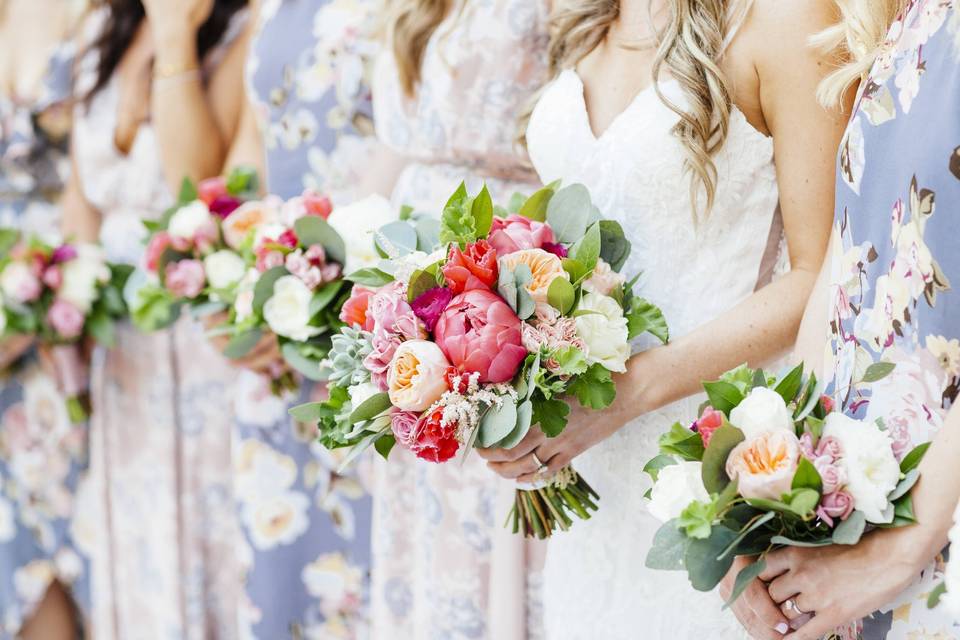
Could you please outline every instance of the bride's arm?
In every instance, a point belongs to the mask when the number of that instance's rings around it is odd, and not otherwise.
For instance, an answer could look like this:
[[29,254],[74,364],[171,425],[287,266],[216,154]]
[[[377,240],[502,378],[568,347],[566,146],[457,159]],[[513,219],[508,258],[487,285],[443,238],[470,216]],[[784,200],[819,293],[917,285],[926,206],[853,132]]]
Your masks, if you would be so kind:
[[[617,377],[618,398],[609,409],[599,414],[575,408],[565,433],[548,441],[535,429],[520,446],[508,452],[496,450],[484,453],[493,469],[505,477],[526,479],[538,469],[531,451],[553,471],[560,468],[637,417],[699,391],[702,380],[712,379],[744,362],[760,365],[787,351],[794,342],[806,302],[819,272],[833,219],[835,156],[845,123],[843,114],[825,111],[815,100],[816,87],[830,68],[825,58],[808,44],[810,38],[835,20],[827,0],[818,0],[815,11],[807,0],[759,1],[730,54],[739,58],[729,64],[734,81],[756,76],[753,97],[756,109],[745,108],[757,128],[768,129],[773,138],[784,225],[791,256],[791,272],[748,297],[729,311],[666,346],[649,350],[630,359],[627,372]],[[695,309],[697,300],[688,301]]]

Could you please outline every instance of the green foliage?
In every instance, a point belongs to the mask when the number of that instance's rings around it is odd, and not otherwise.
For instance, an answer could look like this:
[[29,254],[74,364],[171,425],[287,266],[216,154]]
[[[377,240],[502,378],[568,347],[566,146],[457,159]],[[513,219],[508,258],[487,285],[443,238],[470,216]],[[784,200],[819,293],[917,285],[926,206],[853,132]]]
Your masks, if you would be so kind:
[[478,441],[479,446],[485,448],[491,447],[505,438],[513,432],[517,425],[518,417],[517,405],[507,396],[501,396],[501,406],[493,406],[486,412],[481,420],[479,428]]
[[563,315],[569,314],[572,310],[576,302],[576,291],[571,283],[563,278],[557,277],[551,283],[549,287],[547,296],[549,304],[559,311]]
[[872,383],[880,381],[892,373],[896,366],[894,363],[884,362],[879,362],[873,364],[868,367],[864,375],[862,382],[867,383]]
[[371,420],[381,415],[390,410],[392,404],[387,393],[377,393],[366,400],[353,410],[350,416],[350,422],[356,424]]
[[847,519],[839,523],[834,530],[831,539],[833,544],[844,545],[854,545],[859,542],[865,530],[866,524],[866,519],[861,511],[854,511]]
[[629,308],[625,315],[628,322],[628,336],[630,340],[644,333],[649,333],[665,344],[669,341],[669,329],[665,317],[660,309],[643,298],[631,297]]
[[813,464],[805,457],[801,455],[799,464],[791,485],[791,489],[810,489],[820,493],[823,485],[821,476]]
[[623,267],[631,252],[631,245],[627,239],[621,225],[617,222],[612,220],[600,220],[599,225],[601,240],[601,246],[600,257],[611,266],[614,271],[619,272]]
[[182,206],[196,200],[198,197],[198,193],[196,185],[190,179],[185,177],[182,181],[178,196],[178,204]]
[[707,394],[710,403],[713,408],[729,416],[730,412],[744,400],[744,394],[738,387],[731,383],[721,380],[702,383]]
[[309,246],[318,244],[324,247],[327,258],[342,265],[346,263],[346,246],[344,241],[328,222],[319,216],[303,216],[294,223],[294,230],[300,243],[305,246]]
[[678,520],[678,526],[685,532],[688,537],[696,539],[705,539],[709,538],[712,530],[713,524],[718,515],[716,505],[713,501],[706,502],[698,501],[694,501],[687,506],[682,512]]
[[649,475],[654,482],[658,480],[660,471],[666,467],[676,465],[677,461],[671,456],[661,454],[653,458],[647,462],[642,471]]
[[690,461],[702,461],[705,451],[701,436],[680,424],[675,423],[670,430],[662,435],[659,440],[659,447],[662,454],[678,456],[682,459]]
[[242,358],[251,352],[259,342],[263,335],[262,330],[255,328],[250,330],[242,332],[232,337],[228,344],[225,348],[223,353],[227,358],[234,359]]
[[240,166],[233,169],[226,178],[226,188],[228,193],[233,196],[245,200],[254,199],[257,195],[259,188],[259,180],[256,168],[249,166]]
[[442,211],[440,223],[439,239],[442,244],[456,243],[462,246],[477,239],[477,222],[473,215],[472,208],[472,200],[467,193],[465,183],[461,183],[449,200]]
[[542,222],[546,221],[548,205],[555,192],[554,188],[547,186],[537,191],[518,207],[517,213],[522,216],[535,221]]
[[583,407],[596,410],[602,410],[611,405],[616,396],[616,388],[609,371],[599,364],[593,364],[581,375],[576,377],[568,387],[568,392],[576,397]]
[[253,309],[256,314],[262,314],[264,305],[273,296],[274,286],[279,279],[289,274],[285,267],[279,266],[266,271],[262,274],[256,284],[254,290]]
[[559,190],[551,197],[547,206],[546,218],[558,242],[571,245],[583,236],[593,216],[593,207],[588,189],[580,184],[573,184]]
[[751,583],[761,575],[766,568],[766,564],[765,559],[761,557],[752,563],[741,569],[737,576],[730,596],[726,602],[724,608],[727,608],[733,605]]
[[726,422],[714,431],[710,439],[710,443],[703,453],[701,475],[706,490],[712,494],[721,492],[729,485],[730,479],[726,472],[726,462],[733,449],[745,439],[744,434],[737,428]]
[[804,366],[800,364],[792,370],[777,383],[774,389],[784,400],[784,402],[788,404],[795,400],[803,385],[803,380]]
[[363,268],[345,276],[346,280],[362,286],[377,288],[393,282],[394,280],[393,276],[377,268]]
[[677,520],[671,520],[660,527],[655,536],[645,560],[645,566],[651,569],[673,571],[685,569],[685,558],[692,540],[684,534],[680,528]]
[[566,427],[570,410],[569,405],[564,401],[556,399],[547,399],[535,394],[532,399],[532,424],[538,424],[545,435],[550,438],[558,436]]
[[576,241],[569,251],[570,257],[583,265],[587,272],[592,273],[600,257],[601,247],[601,235],[599,223],[594,223],[587,230],[583,237]]

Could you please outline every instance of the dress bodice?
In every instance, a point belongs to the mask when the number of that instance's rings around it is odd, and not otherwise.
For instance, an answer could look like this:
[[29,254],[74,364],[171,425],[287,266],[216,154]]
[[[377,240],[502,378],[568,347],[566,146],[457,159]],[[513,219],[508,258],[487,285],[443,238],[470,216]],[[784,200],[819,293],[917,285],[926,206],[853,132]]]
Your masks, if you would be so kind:
[[285,198],[294,197],[307,188],[332,194],[334,202],[348,201],[357,195],[350,192],[373,149],[373,137],[370,77],[378,46],[375,36],[377,0],[267,0],[261,5],[257,28],[247,66],[247,86],[265,142],[267,181],[270,192]]
[[[158,218],[175,201],[165,181],[159,147],[154,128],[148,120],[140,125],[131,149],[123,154],[116,146],[115,139],[120,93],[119,78],[115,75],[89,101],[79,100],[74,111],[74,142],[78,177],[85,199],[103,215],[100,238],[110,260],[137,264],[143,250],[143,241],[146,231],[140,221]],[[228,46],[241,32],[246,20],[246,11],[236,13],[221,43],[204,60],[204,70],[208,73],[214,69]],[[95,52],[89,51],[80,58],[77,71],[76,94],[84,97],[95,83],[98,58]],[[91,42],[102,28],[106,17],[105,9],[92,13],[85,28],[85,42]]]
[[[663,308],[673,336],[685,334],[745,298],[755,289],[778,201],[772,141],[753,128],[738,109],[732,112],[728,139],[714,159],[718,174],[715,204],[710,212],[696,214],[689,195],[690,175],[684,168],[683,150],[671,131],[678,118],[651,89],[641,92],[598,138],[592,132],[584,102],[583,84],[574,69],[562,72],[546,90],[532,114],[527,136],[532,161],[545,184],[561,178],[565,184],[578,182],[587,186],[602,214],[621,223],[634,248],[623,270],[628,278],[642,272],[638,292]],[[666,81],[661,87],[669,99],[682,104],[683,97],[676,82]]]
[[547,69],[546,55],[548,8],[544,0],[488,0],[481,2],[461,0],[437,29],[423,54],[421,80],[413,97],[406,96],[400,84],[395,58],[388,49],[378,58],[374,73],[374,111],[378,136],[383,143],[417,162],[454,165],[480,175],[532,182],[535,178],[526,156],[517,144],[517,119],[534,93],[546,79]]

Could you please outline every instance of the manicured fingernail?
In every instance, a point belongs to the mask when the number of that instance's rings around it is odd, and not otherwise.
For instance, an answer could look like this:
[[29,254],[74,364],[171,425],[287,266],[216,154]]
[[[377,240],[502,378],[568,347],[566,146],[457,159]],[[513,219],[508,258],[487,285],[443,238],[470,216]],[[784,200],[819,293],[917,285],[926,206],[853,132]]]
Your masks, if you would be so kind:
[[786,635],[789,630],[789,626],[787,623],[781,622],[775,628],[776,631],[782,635]]

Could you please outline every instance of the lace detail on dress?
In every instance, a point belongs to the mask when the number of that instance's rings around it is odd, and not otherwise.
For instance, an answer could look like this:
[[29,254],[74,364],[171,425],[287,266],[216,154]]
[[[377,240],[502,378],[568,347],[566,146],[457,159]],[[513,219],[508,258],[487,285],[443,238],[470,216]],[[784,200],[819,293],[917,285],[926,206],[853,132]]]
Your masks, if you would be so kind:
[[[642,272],[637,291],[663,309],[674,337],[683,335],[731,308],[754,291],[778,201],[771,140],[754,130],[739,111],[732,112],[728,141],[715,158],[719,178],[715,206],[695,224],[681,147],[670,132],[677,118],[650,89],[639,94],[602,136],[595,137],[590,129],[579,75],[568,69],[549,86],[534,110],[527,134],[531,158],[543,181],[581,182],[589,188],[602,214],[621,223],[634,247],[623,271],[628,278]],[[551,540],[545,573],[545,617],[550,640],[637,637],[638,624],[649,638],[738,638],[747,636],[715,595],[695,592],[681,573],[653,572],[644,567],[645,554],[660,523],[647,514],[644,496],[650,480],[642,471],[645,461],[657,454],[657,437],[674,422],[692,419],[702,398],[691,397],[640,418],[576,460],[575,465],[601,494],[601,512]],[[668,81],[661,86],[671,101],[684,101],[677,83]],[[603,612],[599,636],[596,614]]]

